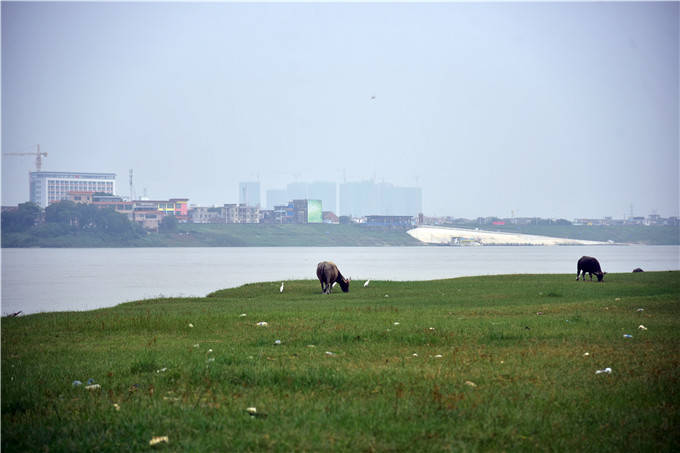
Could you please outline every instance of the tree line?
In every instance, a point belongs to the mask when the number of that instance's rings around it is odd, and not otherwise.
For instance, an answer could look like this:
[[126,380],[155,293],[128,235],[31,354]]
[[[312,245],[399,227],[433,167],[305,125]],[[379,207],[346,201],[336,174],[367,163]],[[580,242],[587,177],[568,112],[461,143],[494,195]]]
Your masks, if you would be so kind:
[[[89,232],[100,233],[121,239],[131,239],[148,234],[139,224],[129,220],[127,215],[117,212],[111,208],[99,208],[93,205],[64,200],[52,204],[43,210],[37,204],[30,202],[19,204],[17,210],[2,212],[1,221],[2,230],[6,233],[30,233],[40,236],[57,236],[82,232]],[[177,221],[173,216],[168,216],[161,221],[160,230],[170,232],[177,229]]]

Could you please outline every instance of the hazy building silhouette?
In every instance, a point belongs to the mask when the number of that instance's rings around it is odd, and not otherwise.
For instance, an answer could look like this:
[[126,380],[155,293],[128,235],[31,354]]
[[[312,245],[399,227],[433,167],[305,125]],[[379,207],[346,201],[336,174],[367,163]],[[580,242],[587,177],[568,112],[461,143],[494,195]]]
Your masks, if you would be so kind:
[[283,189],[271,189],[266,191],[266,208],[269,210],[273,210],[277,206],[286,205],[290,199],[288,196],[287,190]]
[[260,182],[240,182],[239,185],[239,204],[247,206],[256,207],[261,207],[260,194]]
[[422,189],[418,187],[398,187],[388,183],[375,183],[371,181],[340,183],[340,216],[362,217],[370,215],[375,216],[416,216],[422,212]]

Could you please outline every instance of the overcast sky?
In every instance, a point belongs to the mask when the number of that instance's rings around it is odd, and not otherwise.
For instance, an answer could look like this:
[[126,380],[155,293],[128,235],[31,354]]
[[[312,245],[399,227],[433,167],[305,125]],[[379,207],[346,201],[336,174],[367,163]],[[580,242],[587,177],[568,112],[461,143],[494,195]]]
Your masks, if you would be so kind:
[[[401,186],[422,186],[424,214],[464,217],[490,216],[593,217],[634,215],[660,214],[665,217],[679,214],[679,3],[514,3],[362,4],[350,3],[256,4],[220,3],[2,3],[2,151],[27,152],[37,142],[48,155],[42,169],[54,171],[116,172],[118,195],[128,195],[128,170],[134,168],[136,192],[157,199],[187,196],[192,204],[208,205],[238,202],[238,182],[260,180],[264,205],[266,190],[297,181],[356,181],[373,179]],[[14,204],[28,200],[28,172],[34,170],[33,157],[2,156],[2,204]]]

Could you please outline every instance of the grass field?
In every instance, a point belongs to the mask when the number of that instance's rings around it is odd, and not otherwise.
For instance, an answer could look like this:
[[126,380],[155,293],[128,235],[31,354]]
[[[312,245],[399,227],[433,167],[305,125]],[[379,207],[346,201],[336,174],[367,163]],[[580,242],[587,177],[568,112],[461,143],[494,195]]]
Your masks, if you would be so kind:
[[[476,277],[424,282],[353,282],[349,293],[322,295],[317,281],[289,281],[281,294],[278,282],[254,284],[214,293],[205,298],[145,300],[89,312],[52,313],[2,319],[2,451],[288,451],[655,451],[677,451],[680,447],[680,271],[606,275],[604,283],[576,282],[572,275],[522,275]],[[154,436],[167,436],[167,441],[149,446]],[[91,377],[101,388],[85,389]],[[595,374],[608,366],[612,373]]]

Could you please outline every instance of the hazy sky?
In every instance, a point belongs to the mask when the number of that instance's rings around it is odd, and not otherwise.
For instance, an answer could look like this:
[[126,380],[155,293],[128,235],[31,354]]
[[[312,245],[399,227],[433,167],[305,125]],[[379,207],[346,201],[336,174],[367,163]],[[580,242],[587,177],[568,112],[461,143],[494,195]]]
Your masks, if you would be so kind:
[[[43,170],[116,172],[118,194],[128,195],[128,169],[134,168],[136,192],[157,199],[188,197],[191,203],[206,205],[238,202],[238,182],[260,179],[264,205],[265,191],[295,181],[359,181],[373,178],[401,186],[421,186],[425,215],[480,216],[530,216],[576,218],[629,215],[632,203],[635,215],[679,215],[679,3],[446,3],[442,4],[272,3],[2,3],[2,151],[27,152],[37,142],[48,155]],[[34,170],[34,158],[2,156],[2,204],[14,204],[28,200],[28,172]]]

